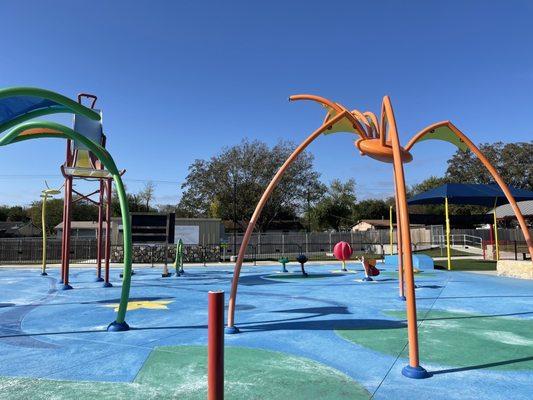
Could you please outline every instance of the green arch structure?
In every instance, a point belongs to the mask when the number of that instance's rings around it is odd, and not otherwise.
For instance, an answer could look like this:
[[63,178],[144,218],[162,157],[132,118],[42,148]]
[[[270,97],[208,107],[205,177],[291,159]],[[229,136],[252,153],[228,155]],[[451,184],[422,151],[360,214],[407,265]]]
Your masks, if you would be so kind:
[[51,121],[38,121],[24,122],[36,117],[56,113],[73,113],[83,115],[94,120],[99,120],[101,116],[88,108],[62,95],[43,89],[21,87],[23,88],[11,88],[0,90],[0,100],[10,97],[23,96],[43,99],[42,106],[33,107],[29,111],[16,115],[0,123],[0,134],[7,129],[14,128],[0,139],[0,147],[15,143],[33,139],[48,138],[54,138],[69,139],[85,146],[99,159],[111,175],[114,181],[119,199],[121,211],[123,230],[124,260],[123,281],[119,309],[115,321],[108,326],[108,331],[122,331],[130,329],[125,319],[128,304],[131,281],[132,257],[132,245],[130,216],[127,198],[120,173],[112,157],[103,147],[68,127]]
[[7,121],[0,123],[0,133],[5,131],[25,121],[46,115],[58,113],[71,113],[83,115],[94,120],[100,120],[100,115],[94,111],[84,106],[69,98],[57,93],[44,89],[28,87],[15,87],[11,88],[5,88],[0,90],[0,100],[8,98],[23,97],[40,98],[44,100],[48,100],[51,104],[46,106],[33,109],[30,111],[15,117]]

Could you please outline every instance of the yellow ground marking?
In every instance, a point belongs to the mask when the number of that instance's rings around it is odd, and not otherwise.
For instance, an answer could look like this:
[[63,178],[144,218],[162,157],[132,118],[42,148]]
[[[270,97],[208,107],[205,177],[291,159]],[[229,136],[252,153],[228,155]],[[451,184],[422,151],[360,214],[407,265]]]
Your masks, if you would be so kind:
[[[129,301],[128,303],[127,310],[130,311],[141,309],[157,310],[168,309],[167,305],[173,302],[173,300],[141,300],[139,301]],[[103,306],[113,308],[115,312],[118,312],[119,307],[119,303],[114,303],[112,304],[106,304]]]

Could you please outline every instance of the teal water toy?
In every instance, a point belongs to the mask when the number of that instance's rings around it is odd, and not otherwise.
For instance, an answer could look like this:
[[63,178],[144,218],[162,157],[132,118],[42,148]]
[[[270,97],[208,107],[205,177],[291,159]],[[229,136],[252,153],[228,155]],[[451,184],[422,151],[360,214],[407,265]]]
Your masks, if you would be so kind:
[[175,272],[175,276],[179,276],[184,273],[183,264],[183,243],[181,239],[179,239],[177,243],[176,250],[176,255],[174,263]]
[[290,260],[286,257],[282,257],[278,259],[278,263],[279,261],[282,265],[282,271],[280,272],[286,273],[289,271],[286,269],[286,265],[289,261]]

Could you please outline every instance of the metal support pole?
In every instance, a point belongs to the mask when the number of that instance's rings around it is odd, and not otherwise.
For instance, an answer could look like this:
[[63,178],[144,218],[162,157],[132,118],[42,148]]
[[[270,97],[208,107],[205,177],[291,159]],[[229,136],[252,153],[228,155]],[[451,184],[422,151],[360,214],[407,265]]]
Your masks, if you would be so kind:
[[71,224],[71,214],[72,192],[72,187],[73,179],[71,175],[66,178],[65,191],[65,202],[64,223],[63,227],[64,233],[64,240],[63,263],[63,286],[60,288],[63,290],[68,290],[73,288],[69,283],[69,272],[70,250]]
[[445,213],[446,233],[447,253],[447,269],[451,271],[451,259],[450,238],[450,226],[449,213],[448,200],[446,196],[445,201]]
[[111,244],[111,214],[112,192],[112,179],[107,179],[105,184],[106,188],[106,194],[107,198],[106,205],[106,223],[105,246],[105,262],[104,287],[113,287],[109,280],[110,268]]
[[237,186],[235,172],[234,170],[233,177],[233,255],[235,256],[237,253],[237,246],[236,242],[237,234],[236,228],[237,224],[237,208],[236,204]]
[[496,214],[496,210],[495,208],[493,212],[494,218],[494,233],[495,245],[495,249],[496,261],[499,261],[499,248],[498,233],[497,218]]
[[209,291],[208,294],[208,400],[224,400],[224,291]]
[[393,249],[393,222],[392,218],[393,214],[393,209],[392,204],[389,209],[389,229],[390,249],[389,254],[392,255],[394,254]]
[[67,193],[67,178],[65,178],[64,188],[64,192],[63,215],[63,227],[62,231],[61,250],[61,276],[60,283],[64,283],[65,265],[65,255],[66,233],[66,215]]
[[104,198],[103,194],[104,190],[104,185],[102,179],[99,182],[99,192],[98,211],[98,215],[97,238],[97,272],[96,281],[99,282],[103,281],[103,278],[101,276],[101,270],[102,248],[102,241],[103,219],[103,204]]
[[43,276],[47,276],[46,269],[47,250],[46,245],[47,247],[46,238],[46,208],[47,194],[44,194],[42,202],[42,257],[42,269],[41,274]]

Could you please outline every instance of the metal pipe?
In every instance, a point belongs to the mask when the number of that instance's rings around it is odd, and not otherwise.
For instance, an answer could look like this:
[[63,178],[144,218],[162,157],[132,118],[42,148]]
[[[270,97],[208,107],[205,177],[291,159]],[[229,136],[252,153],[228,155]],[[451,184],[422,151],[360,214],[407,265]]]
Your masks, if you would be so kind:
[[224,291],[209,291],[208,294],[208,400],[224,400]]
[[449,198],[445,197],[445,215],[446,235],[447,257],[447,269],[451,271],[451,257],[450,238],[450,223],[449,214],[448,199]]
[[98,211],[98,215],[97,238],[97,276],[96,281],[102,281],[101,274],[101,269],[102,247],[102,241],[103,219],[103,204],[104,198],[103,194],[104,188],[103,180],[99,180],[99,192]]
[[72,190],[72,186],[73,180],[72,176],[68,176],[66,180],[66,191],[65,218],[64,216],[65,223],[63,228],[65,233],[64,256],[64,268],[63,289],[69,289],[73,288],[69,285],[69,273],[70,251],[70,242],[71,234],[70,236],[71,224],[71,212]]
[[105,263],[104,286],[109,287],[112,285],[109,281],[111,248],[110,244],[111,240],[111,214],[112,192],[112,180],[107,178],[106,183],[106,193],[107,197],[106,206],[106,224],[105,247]]

